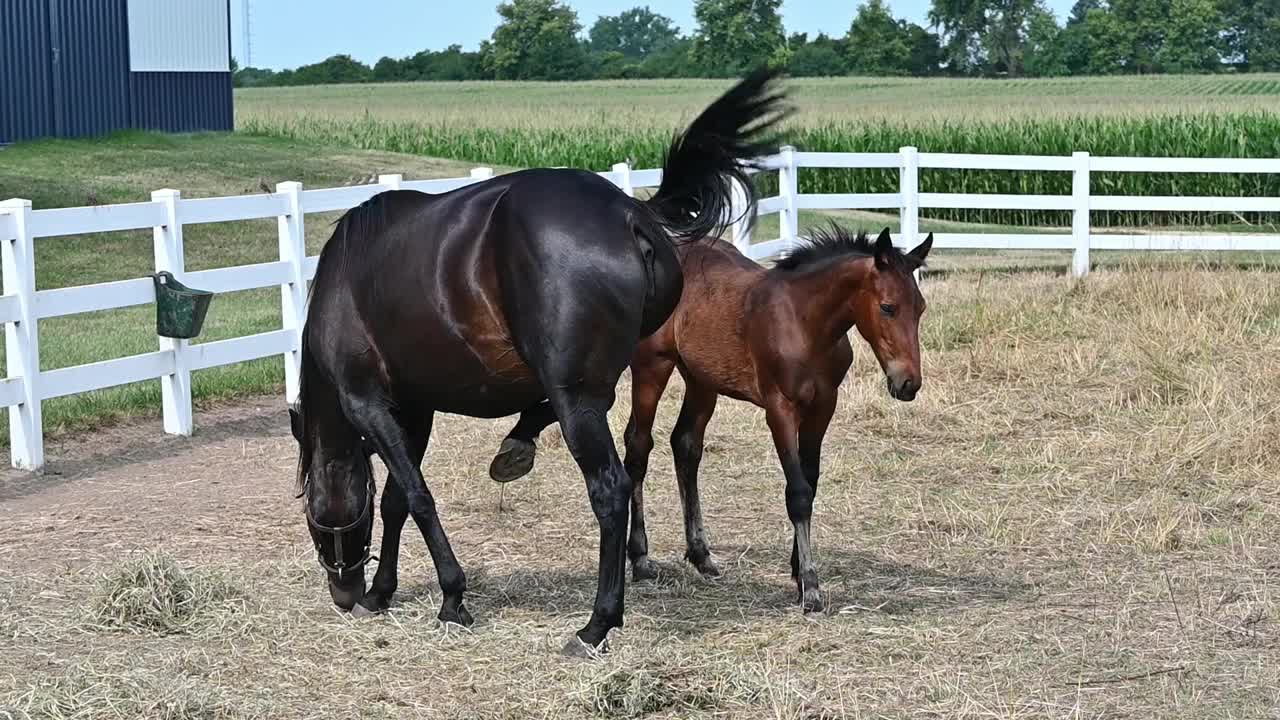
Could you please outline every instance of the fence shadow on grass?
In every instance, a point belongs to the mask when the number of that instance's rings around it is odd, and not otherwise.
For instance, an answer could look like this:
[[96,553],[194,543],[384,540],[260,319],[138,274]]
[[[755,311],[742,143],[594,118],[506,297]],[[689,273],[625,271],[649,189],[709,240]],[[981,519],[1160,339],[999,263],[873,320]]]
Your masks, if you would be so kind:
[[291,443],[287,411],[282,397],[263,397],[254,402],[250,410],[242,402],[230,410],[216,409],[204,413],[197,411],[197,425],[191,438],[164,434],[159,428],[159,420],[139,422],[132,421],[103,430],[69,434],[46,442],[48,462],[44,473],[38,475],[8,468],[9,455],[7,450],[0,454],[0,501],[13,500],[116,469],[171,458],[232,440],[241,439],[259,441],[288,438]]

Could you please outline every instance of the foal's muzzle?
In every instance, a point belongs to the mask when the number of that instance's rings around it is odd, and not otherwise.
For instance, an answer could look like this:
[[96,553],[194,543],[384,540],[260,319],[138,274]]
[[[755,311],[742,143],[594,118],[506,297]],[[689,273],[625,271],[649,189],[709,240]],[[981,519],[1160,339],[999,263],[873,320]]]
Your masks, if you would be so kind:
[[908,377],[899,382],[895,382],[891,376],[887,378],[888,391],[893,398],[901,401],[908,402],[913,401],[921,386],[920,380]]

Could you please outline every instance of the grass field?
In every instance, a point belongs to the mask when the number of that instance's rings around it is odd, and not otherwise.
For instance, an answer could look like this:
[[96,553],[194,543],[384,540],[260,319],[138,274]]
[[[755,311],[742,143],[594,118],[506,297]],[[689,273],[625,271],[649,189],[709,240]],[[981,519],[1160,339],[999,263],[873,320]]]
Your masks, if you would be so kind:
[[[171,186],[192,197],[258,193],[282,180],[299,180],[306,186],[323,187],[370,182],[380,173],[399,172],[411,178],[466,176],[470,165],[410,156],[319,147],[310,144],[219,134],[179,137],[130,132],[107,140],[53,141],[22,144],[0,150],[0,198],[19,197],[31,199],[35,209],[150,200],[150,191]],[[40,290],[143,277],[154,271],[153,239],[149,230],[41,239],[36,242],[36,286]],[[40,321],[41,369],[48,370],[156,350],[154,306],[82,314]],[[188,271],[278,260],[276,220],[189,226],[183,232]],[[106,422],[127,414],[155,411],[161,399],[157,381],[51,400],[43,406],[46,432]],[[213,300],[200,343],[281,328],[279,290],[266,289],[221,295]],[[274,358],[195,373],[194,396],[204,400],[273,389],[283,382],[283,362]],[[307,216],[308,250],[314,255],[328,236],[335,213]],[[7,414],[0,419],[0,430],[7,428]]]
[[[1098,155],[1222,157],[1280,157],[1280,76],[1255,76],[1087,78],[1027,81],[928,79],[797,79],[787,81],[798,109],[786,139],[802,150],[891,152],[910,144],[924,151],[1063,155],[1082,150]],[[336,145],[503,164],[514,167],[563,165],[603,170],[630,157],[638,167],[657,167],[671,135],[728,86],[729,81],[654,80],[574,83],[433,83],[245,89],[237,92],[237,124],[245,132],[317,141]],[[1093,180],[1097,192],[1140,195],[1280,196],[1280,176],[1097,174]],[[1065,173],[924,171],[920,185],[928,191],[1070,194],[1071,178]],[[802,192],[891,192],[897,189],[896,171],[807,170],[800,175]],[[1061,212],[951,211],[937,211],[940,219],[1007,224],[1064,224]],[[1222,223],[1233,218],[1186,214],[1116,213],[1095,213],[1095,226],[1130,226],[1157,223]],[[1275,220],[1254,214],[1241,219],[1254,225]]]

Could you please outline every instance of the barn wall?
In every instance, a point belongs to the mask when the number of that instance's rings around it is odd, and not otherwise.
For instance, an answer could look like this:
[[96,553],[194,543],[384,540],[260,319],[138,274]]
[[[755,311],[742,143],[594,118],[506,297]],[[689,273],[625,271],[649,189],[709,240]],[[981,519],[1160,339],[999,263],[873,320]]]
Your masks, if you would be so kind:
[[56,134],[63,137],[78,137],[98,135],[129,127],[128,54],[125,0],[56,0],[52,2],[53,74]]
[[131,126],[135,128],[173,132],[208,130],[232,130],[234,122],[232,99],[232,80],[229,72],[136,72],[130,74],[130,96],[132,109]]
[[[229,3],[225,0],[0,0],[0,135],[0,143],[47,136],[78,137],[99,135],[126,128],[184,131],[233,129],[233,99],[229,60]],[[178,32],[180,39],[153,37],[140,45],[149,48],[141,67],[171,67],[165,71],[131,71],[130,38],[131,3],[139,4],[132,14],[139,19],[135,34]],[[182,20],[196,21],[196,16],[213,18],[195,27]],[[199,67],[216,67],[219,71],[192,71]]]
[[52,90],[48,24],[48,0],[3,0],[0,4],[0,88],[4,88],[5,97],[0,97],[0,142],[38,137],[53,132]]
[[128,13],[130,69],[136,72],[229,72],[229,8],[226,0],[128,0]]

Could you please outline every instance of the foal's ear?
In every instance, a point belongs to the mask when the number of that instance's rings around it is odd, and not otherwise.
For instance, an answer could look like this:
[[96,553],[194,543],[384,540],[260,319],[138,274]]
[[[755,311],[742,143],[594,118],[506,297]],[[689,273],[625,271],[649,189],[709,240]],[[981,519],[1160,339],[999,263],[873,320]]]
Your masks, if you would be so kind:
[[289,408],[291,430],[295,440],[301,443],[303,430],[302,423],[302,417],[296,406],[291,405]]
[[878,236],[875,245],[874,253],[876,265],[881,268],[886,268],[890,266],[894,250],[889,228],[885,227]]
[[908,254],[923,264],[932,248],[933,238],[933,233],[929,233],[925,240],[919,245],[910,251]]

